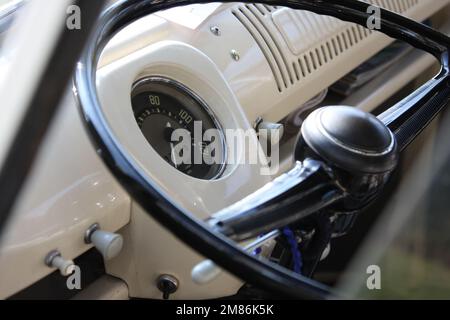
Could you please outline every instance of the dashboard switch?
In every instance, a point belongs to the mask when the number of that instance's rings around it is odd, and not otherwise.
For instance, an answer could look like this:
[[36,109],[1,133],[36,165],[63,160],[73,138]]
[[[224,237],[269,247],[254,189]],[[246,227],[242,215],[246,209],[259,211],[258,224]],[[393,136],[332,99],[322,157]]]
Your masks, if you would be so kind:
[[45,264],[51,268],[55,268],[59,270],[62,276],[68,276],[72,274],[74,270],[75,265],[73,261],[71,260],[65,260],[62,256],[60,252],[56,250],[52,250],[46,257],[45,260]]
[[120,234],[104,231],[100,229],[100,225],[96,223],[87,230],[85,234],[85,241],[88,245],[92,243],[95,247],[103,256],[105,260],[109,260],[117,256],[120,252],[123,246],[123,238]]
[[[257,133],[260,138],[264,138],[268,141],[273,145],[274,145],[279,143],[284,134],[284,125],[280,123],[271,122],[265,121],[261,118],[258,118],[255,122],[255,128]],[[264,135],[261,134],[264,132]]]

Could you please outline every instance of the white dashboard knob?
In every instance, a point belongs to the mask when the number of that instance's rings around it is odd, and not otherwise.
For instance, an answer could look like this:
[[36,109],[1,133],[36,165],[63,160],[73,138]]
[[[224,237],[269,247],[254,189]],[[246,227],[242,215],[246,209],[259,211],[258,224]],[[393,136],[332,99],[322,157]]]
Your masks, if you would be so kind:
[[101,230],[99,224],[94,224],[86,231],[85,238],[85,242],[89,244],[92,243],[96,248],[103,256],[105,260],[109,260],[117,256],[120,252],[123,246],[123,237],[119,234]]
[[56,250],[55,250],[53,251],[52,251],[46,256],[45,261],[46,265],[52,268],[55,268],[59,270],[62,276],[67,276],[71,275],[74,271],[75,265],[73,261],[71,260],[67,260],[62,257],[60,252]]
[[194,282],[201,285],[206,284],[212,281],[221,273],[222,269],[216,265],[213,261],[209,260],[204,260],[193,268],[191,272],[191,277]]

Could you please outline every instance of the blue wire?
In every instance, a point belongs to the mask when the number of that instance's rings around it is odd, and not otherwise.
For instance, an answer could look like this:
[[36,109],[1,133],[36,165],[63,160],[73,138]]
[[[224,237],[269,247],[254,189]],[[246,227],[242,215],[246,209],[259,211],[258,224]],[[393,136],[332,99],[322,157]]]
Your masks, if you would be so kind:
[[294,264],[293,269],[294,272],[301,274],[301,270],[303,266],[302,258],[294,232],[288,227],[283,228],[283,233],[287,239],[288,243],[289,243],[292,256]]
[[[256,256],[260,255],[262,252],[262,247],[257,247],[259,248],[254,249],[252,254]],[[260,238],[265,234],[262,234],[257,237]]]
[[254,255],[260,255],[262,253],[262,249],[263,248],[260,247],[256,248],[253,252]]

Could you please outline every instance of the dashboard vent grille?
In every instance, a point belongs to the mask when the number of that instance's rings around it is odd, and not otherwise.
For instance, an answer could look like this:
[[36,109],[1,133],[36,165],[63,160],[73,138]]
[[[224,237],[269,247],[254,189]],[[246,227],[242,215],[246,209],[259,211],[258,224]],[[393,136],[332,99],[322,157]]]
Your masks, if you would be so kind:
[[277,7],[258,4],[246,4],[244,5],[240,5],[236,8],[232,10],[232,13],[247,30],[255,40],[266,58],[272,71],[275,80],[279,91],[281,92],[294,83],[292,67],[289,67],[289,61],[270,25],[272,12],[276,11]]
[[[239,4],[232,9],[232,13],[237,19],[248,31],[254,39],[264,55],[269,65],[279,92],[282,92],[308,76],[318,69],[330,63],[338,57],[369,37],[373,31],[353,23],[347,23],[331,17],[323,16],[301,10],[292,10],[284,8],[259,4]],[[418,4],[420,0],[365,0],[365,2],[399,13],[404,14]],[[291,30],[297,30],[297,36]]]
[[397,13],[403,13],[407,11],[413,7],[418,4],[419,0],[367,0],[363,0],[363,1],[383,8]]

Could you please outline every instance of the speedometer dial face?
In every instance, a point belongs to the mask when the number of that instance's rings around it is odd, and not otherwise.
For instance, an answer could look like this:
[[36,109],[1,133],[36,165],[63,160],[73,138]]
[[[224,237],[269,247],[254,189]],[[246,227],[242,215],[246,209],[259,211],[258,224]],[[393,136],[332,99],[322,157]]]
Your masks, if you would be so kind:
[[[169,79],[157,77],[141,79],[134,86],[132,92],[132,103],[134,115],[138,125],[148,142],[159,155],[167,162],[180,171],[195,178],[208,180],[218,178],[224,169],[225,143],[220,125],[206,104],[190,90],[179,83]],[[189,137],[188,145],[189,149],[185,156],[186,148],[181,148],[178,144],[181,140],[175,140],[174,132],[180,128],[185,137]],[[217,133],[214,138],[207,140],[203,139],[206,130],[215,129]]]

